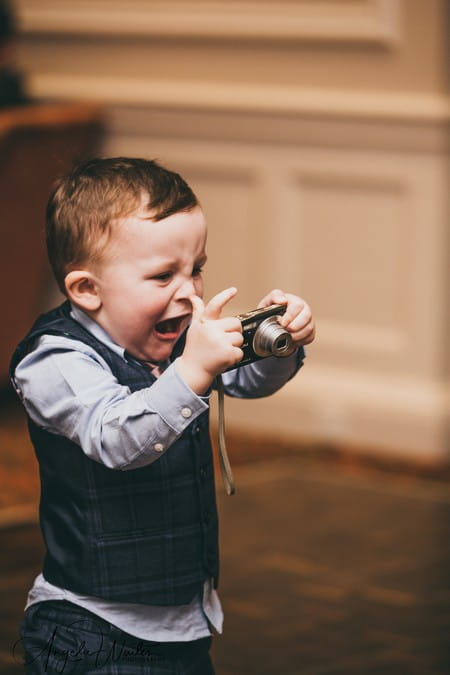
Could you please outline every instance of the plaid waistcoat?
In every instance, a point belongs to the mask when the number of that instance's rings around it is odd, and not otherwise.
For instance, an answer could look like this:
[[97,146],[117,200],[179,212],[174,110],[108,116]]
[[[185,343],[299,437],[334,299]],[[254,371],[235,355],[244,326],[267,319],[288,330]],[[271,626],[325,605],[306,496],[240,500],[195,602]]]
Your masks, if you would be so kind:
[[[49,582],[77,593],[118,601],[165,606],[187,604],[201,591],[205,579],[212,577],[217,585],[219,567],[218,554],[218,529],[212,456],[207,411],[194,421],[171,447],[153,463],[145,467],[127,471],[113,470],[88,458],[79,446],[65,438],[45,431],[29,420],[30,433],[39,463],[41,482],[40,521],[46,548],[43,574]],[[12,357],[12,374],[19,362],[29,351],[34,340],[42,334],[61,335],[87,343],[103,357],[120,383],[135,391],[152,385],[155,379],[148,369],[133,361],[126,362],[70,317],[70,307],[68,302],[40,317]]]

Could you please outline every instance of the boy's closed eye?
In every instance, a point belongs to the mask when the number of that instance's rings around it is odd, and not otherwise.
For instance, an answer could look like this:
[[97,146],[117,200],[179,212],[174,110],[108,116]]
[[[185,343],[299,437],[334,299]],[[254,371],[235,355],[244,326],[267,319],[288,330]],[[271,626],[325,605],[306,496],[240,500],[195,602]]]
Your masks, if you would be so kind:
[[202,256],[195,264],[193,269],[192,276],[198,276],[202,274],[204,269],[204,267],[207,261],[207,257],[206,256]]
[[199,276],[202,274],[203,270],[203,265],[199,265],[193,268],[192,276]]
[[173,272],[169,271],[165,272],[164,272],[154,275],[153,275],[148,279],[163,282],[168,282],[173,276]]
[[[174,275],[173,271],[160,272],[160,273],[149,276],[148,279],[158,281],[163,283],[171,280]],[[198,265],[193,268],[192,273],[192,277],[196,277],[201,275],[203,271],[203,263]]]

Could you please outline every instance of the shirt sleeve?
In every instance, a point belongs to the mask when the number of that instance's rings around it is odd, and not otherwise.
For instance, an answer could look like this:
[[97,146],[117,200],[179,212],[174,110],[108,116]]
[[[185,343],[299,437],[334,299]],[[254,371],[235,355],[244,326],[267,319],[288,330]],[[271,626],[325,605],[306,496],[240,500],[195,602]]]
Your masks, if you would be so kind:
[[177,373],[173,364],[160,376],[152,386],[132,393],[129,388],[120,384],[100,355],[83,343],[60,336],[42,336],[35,349],[20,362],[15,371],[14,383],[30,417],[37,425],[52,433],[65,436],[80,446],[88,457],[113,469],[127,470],[147,465],[158,459],[195,419],[208,408],[208,400],[196,395]]
[[268,396],[274,393],[292,379],[302,366],[305,355],[304,349],[300,347],[291,356],[283,358],[269,357],[221,374],[225,393],[230,396],[241,398],[256,398]]

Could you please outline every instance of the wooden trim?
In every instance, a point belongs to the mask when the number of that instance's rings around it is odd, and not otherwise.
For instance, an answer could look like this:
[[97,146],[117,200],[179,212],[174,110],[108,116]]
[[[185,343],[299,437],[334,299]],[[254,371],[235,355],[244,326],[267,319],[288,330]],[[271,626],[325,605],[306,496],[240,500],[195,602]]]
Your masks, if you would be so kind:
[[91,123],[96,124],[100,124],[104,118],[104,110],[99,106],[94,104],[72,103],[68,104],[62,103],[57,103],[50,105],[39,105],[39,104],[5,108],[0,111],[0,132],[3,133],[12,129],[36,127],[50,127]]
[[124,3],[112,3],[108,0],[17,0],[17,11],[21,29],[27,33],[48,33],[143,36],[212,38],[258,40],[262,39],[281,40],[376,43],[386,46],[393,46],[400,39],[401,11],[401,0],[363,0],[359,2],[315,0],[301,2],[264,0],[243,0],[239,2],[200,0],[134,0]]

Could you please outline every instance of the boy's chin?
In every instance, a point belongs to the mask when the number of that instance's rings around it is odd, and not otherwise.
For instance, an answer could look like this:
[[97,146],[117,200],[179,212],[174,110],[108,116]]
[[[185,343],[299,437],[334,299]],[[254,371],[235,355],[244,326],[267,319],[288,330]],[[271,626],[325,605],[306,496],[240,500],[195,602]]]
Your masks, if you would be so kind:
[[145,361],[152,363],[157,363],[167,361],[170,357],[172,353],[174,347],[175,341],[171,344],[167,344],[159,345],[155,346],[150,349],[143,350],[139,359]]
[[155,363],[167,361],[170,357],[176,344],[181,335],[174,336],[173,339],[165,337],[163,339],[159,339],[158,335],[152,335],[150,339],[146,342],[141,344],[135,344],[126,349],[128,352],[140,361]]

